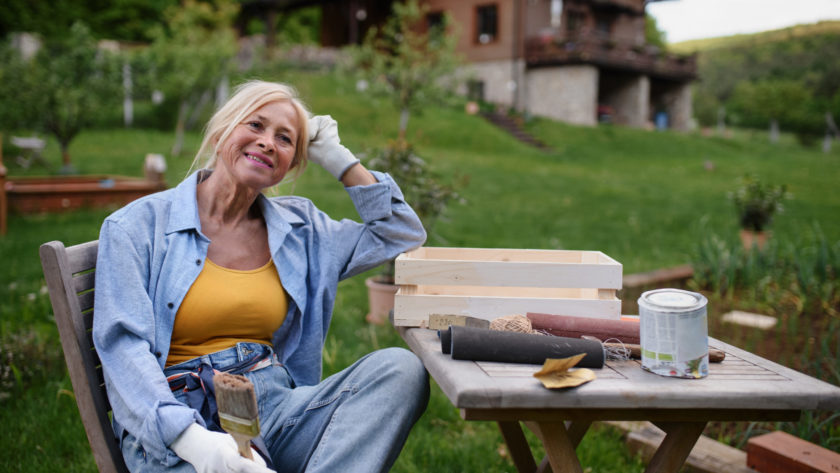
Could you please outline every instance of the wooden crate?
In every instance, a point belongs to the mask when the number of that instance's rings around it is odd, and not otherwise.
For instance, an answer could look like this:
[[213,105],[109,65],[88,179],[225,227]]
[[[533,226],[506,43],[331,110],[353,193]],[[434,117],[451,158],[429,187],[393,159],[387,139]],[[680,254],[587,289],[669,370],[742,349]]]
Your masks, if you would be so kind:
[[620,319],[621,303],[615,292],[622,288],[622,265],[602,252],[591,251],[422,247],[398,256],[395,263],[395,283],[401,286],[395,297],[394,322],[395,326],[421,326],[427,323],[430,314],[465,315],[490,320],[501,316],[534,312],[613,319]]

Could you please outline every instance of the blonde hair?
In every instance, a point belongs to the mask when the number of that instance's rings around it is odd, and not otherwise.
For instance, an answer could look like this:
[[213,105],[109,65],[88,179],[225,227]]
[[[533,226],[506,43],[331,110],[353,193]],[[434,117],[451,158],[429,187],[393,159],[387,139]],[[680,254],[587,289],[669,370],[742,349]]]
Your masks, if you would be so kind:
[[214,113],[206,125],[203,140],[190,168],[190,172],[197,168],[205,168],[212,169],[215,165],[221,147],[236,126],[258,109],[267,104],[275,102],[288,102],[294,107],[299,123],[295,154],[290,167],[297,175],[305,169],[308,144],[308,120],[310,112],[301,100],[296,90],[291,86],[286,84],[256,80],[250,80],[237,86],[232,97]]

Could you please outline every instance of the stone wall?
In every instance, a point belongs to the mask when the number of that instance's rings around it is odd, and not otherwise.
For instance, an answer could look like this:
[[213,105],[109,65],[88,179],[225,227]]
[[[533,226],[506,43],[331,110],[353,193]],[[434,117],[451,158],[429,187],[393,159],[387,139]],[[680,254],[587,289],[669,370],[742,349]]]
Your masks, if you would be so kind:
[[691,87],[689,83],[681,83],[673,86],[667,90],[663,96],[663,100],[667,105],[666,110],[669,116],[670,128],[681,131],[689,131],[692,117],[692,100]]
[[[569,65],[526,69],[524,61],[503,60],[471,63],[458,72],[460,77],[480,81],[483,85],[483,100],[504,107],[512,107],[518,111],[579,125],[597,125],[597,108],[599,104],[608,105],[612,110],[612,122],[621,125],[640,128],[652,128],[655,111],[662,110],[668,113],[668,128],[683,131],[690,129],[692,109],[690,84],[653,80],[644,74],[606,73],[591,65]],[[464,82],[458,92],[467,96],[467,87]]]
[[528,71],[526,82],[527,92],[527,109],[531,114],[541,116],[579,125],[595,125],[598,93],[598,82],[599,70],[594,66],[586,65],[553,67],[533,69]]
[[[473,63],[466,67],[459,73],[460,77],[465,77],[469,80],[477,80],[482,82],[484,91],[483,100],[492,103],[508,107],[514,107],[521,110],[525,91],[524,85],[525,70],[524,61],[506,61],[490,61]],[[465,94],[466,90],[465,85],[461,92]]]
[[649,111],[650,81],[648,77],[643,75],[624,75],[616,82],[608,95],[603,97],[603,102],[608,104],[615,110],[614,123],[634,127],[645,127],[648,122]]

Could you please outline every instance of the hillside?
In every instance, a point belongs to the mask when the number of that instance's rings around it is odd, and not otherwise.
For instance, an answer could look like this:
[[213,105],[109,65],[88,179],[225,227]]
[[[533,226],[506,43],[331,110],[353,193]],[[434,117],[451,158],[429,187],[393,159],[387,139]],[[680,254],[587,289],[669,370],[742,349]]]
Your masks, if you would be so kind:
[[840,34],[840,21],[823,21],[813,24],[803,24],[781,29],[773,30],[751,34],[740,34],[728,36],[690,40],[669,44],[668,49],[674,52],[684,54],[752,45],[782,41],[798,38],[824,34]]
[[715,126],[723,113],[728,125],[767,130],[774,122],[781,130],[795,133],[804,144],[815,145],[826,133],[826,113],[840,118],[840,21],[825,21],[819,23],[757,33],[682,42],[669,46],[673,51],[697,53],[698,78],[694,88],[694,114],[702,126]]

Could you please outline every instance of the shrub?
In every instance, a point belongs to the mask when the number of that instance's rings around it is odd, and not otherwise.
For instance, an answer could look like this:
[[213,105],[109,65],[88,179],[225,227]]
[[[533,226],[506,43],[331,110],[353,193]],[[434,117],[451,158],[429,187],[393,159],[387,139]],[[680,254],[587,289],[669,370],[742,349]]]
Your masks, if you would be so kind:
[[[389,173],[400,187],[406,200],[416,212],[428,234],[432,236],[434,226],[451,202],[463,202],[463,198],[459,194],[457,189],[466,185],[468,180],[465,176],[454,179],[450,182],[444,182],[441,177],[430,169],[427,162],[415,153],[412,146],[403,140],[399,140],[391,143],[382,150],[374,151],[373,156],[367,161],[367,165],[374,169]],[[383,276],[388,282],[393,282],[393,261],[384,268]]]
[[741,181],[742,185],[730,196],[737,210],[741,228],[761,232],[772,222],[774,215],[783,211],[782,201],[790,197],[785,185],[772,185],[761,182],[756,176],[744,176]]

